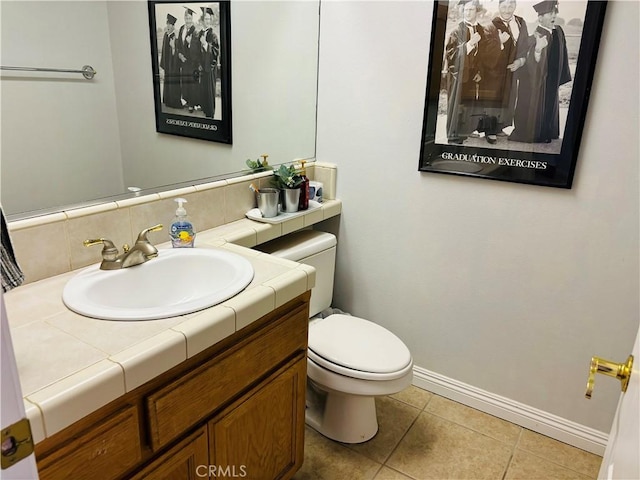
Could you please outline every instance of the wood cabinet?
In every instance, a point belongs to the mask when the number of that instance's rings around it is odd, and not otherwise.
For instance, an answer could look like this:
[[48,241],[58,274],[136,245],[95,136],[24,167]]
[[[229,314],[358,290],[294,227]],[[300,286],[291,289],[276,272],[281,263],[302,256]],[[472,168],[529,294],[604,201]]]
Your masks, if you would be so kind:
[[304,404],[306,369],[306,358],[302,357],[280,370],[257,390],[253,391],[250,397],[224,412],[209,423],[210,457],[212,464],[219,467],[230,466],[239,474],[243,472],[247,478],[261,478],[268,479],[285,477],[288,472],[293,473],[295,465],[302,465],[304,450]]
[[[107,417],[94,428],[89,429],[67,442],[62,443],[58,449],[38,463],[39,476],[41,480],[56,479],[95,479],[97,471],[106,478],[115,478],[137,464],[141,459],[140,441],[138,434],[138,412],[134,407],[128,406]],[[118,463],[113,462],[113,458],[118,458]],[[91,469],[86,468],[87,463],[91,465]]]
[[207,432],[206,427],[200,427],[196,432],[188,436],[164,454],[159,457],[146,467],[133,476],[131,480],[175,480],[179,479],[190,480],[195,480],[199,478],[207,478],[208,464],[209,464]]
[[235,334],[51,437],[36,445],[36,456],[41,479],[161,479],[172,480],[226,477],[261,479],[290,478],[302,466],[304,447],[304,422],[309,291]]

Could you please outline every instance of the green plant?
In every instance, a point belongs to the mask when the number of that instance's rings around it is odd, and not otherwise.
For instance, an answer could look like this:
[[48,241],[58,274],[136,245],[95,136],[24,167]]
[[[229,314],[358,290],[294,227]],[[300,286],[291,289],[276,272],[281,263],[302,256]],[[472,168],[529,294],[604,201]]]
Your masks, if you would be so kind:
[[273,167],[269,165],[267,159],[266,160],[267,155],[263,155],[263,160],[258,159],[254,161],[255,160],[247,159],[245,164],[255,173],[264,171],[273,170]]
[[293,165],[287,166],[283,164],[276,170],[274,170],[274,175],[272,181],[273,187],[283,189],[292,188],[298,188],[301,184],[303,180],[299,172]]

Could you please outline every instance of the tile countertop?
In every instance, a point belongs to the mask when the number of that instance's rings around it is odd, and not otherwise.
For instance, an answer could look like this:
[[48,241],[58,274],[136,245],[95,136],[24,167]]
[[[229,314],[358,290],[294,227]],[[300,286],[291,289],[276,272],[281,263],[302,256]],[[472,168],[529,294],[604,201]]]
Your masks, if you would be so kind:
[[[315,286],[315,268],[275,257],[249,248],[339,214],[341,210],[340,200],[326,200],[321,208],[280,224],[266,224],[244,219],[196,234],[196,248],[221,248],[242,255],[252,263],[255,273],[253,280],[243,292],[216,306],[190,314],[164,319],[132,322],[100,320],[82,316],[67,309],[62,302],[62,291],[66,283],[78,270],[34,282],[8,292],[4,296],[26,411],[36,443],[54,434],[122,395],[132,390],[234,333],[264,315]],[[171,248],[167,242],[157,248]]]

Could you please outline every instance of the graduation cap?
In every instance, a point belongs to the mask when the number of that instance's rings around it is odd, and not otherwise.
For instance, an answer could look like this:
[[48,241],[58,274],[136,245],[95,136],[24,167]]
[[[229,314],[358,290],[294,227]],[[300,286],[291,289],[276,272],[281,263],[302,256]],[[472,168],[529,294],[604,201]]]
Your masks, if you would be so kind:
[[177,18],[170,14],[167,14],[167,23],[173,25],[175,25]]
[[213,10],[209,7],[200,7],[203,13],[203,15],[209,13],[207,14],[213,15]]
[[193,15],[195,12],[191,9],[187,7],[182,7],[185,8],[186,12],[184,12],[190,14],[188,15]]
[[457,4],[458,7],[464,7],[466,4],[471,3],[475,5],[478,9],[480,9],[480,5],[478,0],[459,0]]
[[554,10],[558,11],[558,4],[557,0],[545,0],[532,6],[539,15],[543,15],[550,12]]

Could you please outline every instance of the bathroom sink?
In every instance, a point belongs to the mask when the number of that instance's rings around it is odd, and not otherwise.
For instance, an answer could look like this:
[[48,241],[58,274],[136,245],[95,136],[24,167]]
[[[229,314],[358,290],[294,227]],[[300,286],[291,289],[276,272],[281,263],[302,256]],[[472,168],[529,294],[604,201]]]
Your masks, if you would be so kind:
[[185,248],[160,250],[157,257],[137,266],[112,271],[100,270],[98,264],[83,270],[66,283],[63,292],[63,301],[68,308],[82,315],[101,319],[126,321],[160,319],[190,313],[221,303],[242,291],[253,280],[254,270],[250,262],[242,256],[219,249]]

